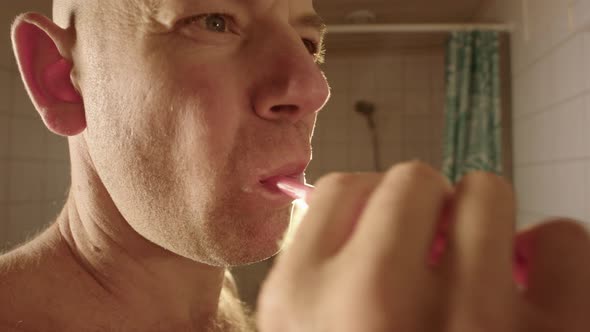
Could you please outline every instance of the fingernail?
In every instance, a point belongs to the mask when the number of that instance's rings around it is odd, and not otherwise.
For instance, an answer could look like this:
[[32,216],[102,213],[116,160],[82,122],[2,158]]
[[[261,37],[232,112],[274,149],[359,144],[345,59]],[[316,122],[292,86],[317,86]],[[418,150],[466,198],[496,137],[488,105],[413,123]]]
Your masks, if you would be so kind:
[[525,289],[528,287],[529,273],[529,268],[530,250],[529,245],[527,239],[521,238],[515,241],[514,249],[513,273],[513,277],[518,286]]
[[431,250],[429,259],[429,263],[431,266],[435,266],[439,264],[445,251],[446,247],[446,241],[445,237],[439,234],[436,238],[433,245]]
[[433,244],[431,248],[429,260],[429,264],[432,266],[438,266],[445,252],[447,247],[452,215],[451,216],[452,210],[452,202],[448,200],[445,204],[442,211],[441,216],[436,232]]

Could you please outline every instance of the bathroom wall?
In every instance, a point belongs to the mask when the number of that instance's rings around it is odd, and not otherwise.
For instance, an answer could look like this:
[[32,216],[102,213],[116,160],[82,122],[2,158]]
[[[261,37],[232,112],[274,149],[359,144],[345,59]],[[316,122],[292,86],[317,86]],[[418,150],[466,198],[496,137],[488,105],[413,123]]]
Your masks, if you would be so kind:
[[526,225],[546,217],[560,215],[590,221],[590,126],[590,0],[539,0],[531,1],[498,0],[486,2],[476,18],[480,20],[516,23],[511,43],[512,55],[514,146],[515,185],[520,205],[519,222]]
[[332,97],[324,110],[320,111],[314,139],[314,157],[308,172],[308,180],[312,182],[325,173],[337,171],[375,171],[370,131],[365,117],[355,112],[355,103],[359,100],[368,100],[376,105],[376,118],[380,147],[379,154],[383,171],[398,162],[413,159],[421,159],[439,170],[442,162],[442,139],[444,124],[444,49],[442,45],[378,51],[329,53],[324,69],[332,88]]
[[25,91],[16,67],[10,41],[10,24],[18,13],[32,9],[45,13],[50,13],[51,1],[40,1],[24,0],[22,1],[12,1],[2,5],[0,13],[0,73],[0,221],[0,251],[19,243],[42,227],[55,217],[62,205],[69,181],[69,169],[67,145],[66,140],[48,132],[33,107]]

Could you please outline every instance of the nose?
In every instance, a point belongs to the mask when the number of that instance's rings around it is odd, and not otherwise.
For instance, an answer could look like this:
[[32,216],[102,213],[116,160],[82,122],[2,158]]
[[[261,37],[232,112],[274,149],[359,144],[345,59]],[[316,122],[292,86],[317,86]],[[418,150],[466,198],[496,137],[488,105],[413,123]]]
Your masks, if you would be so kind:
[[268,120],[285,120],[295,123],[309,115],[318,112],[328,101],[330,94],[329,87],[325,77],[300,38],[297,34],[275,33],[266,38],[262,45],[258,45],[257,57],[259,65],[259,69],[252,94],[254,111],[261,117]]

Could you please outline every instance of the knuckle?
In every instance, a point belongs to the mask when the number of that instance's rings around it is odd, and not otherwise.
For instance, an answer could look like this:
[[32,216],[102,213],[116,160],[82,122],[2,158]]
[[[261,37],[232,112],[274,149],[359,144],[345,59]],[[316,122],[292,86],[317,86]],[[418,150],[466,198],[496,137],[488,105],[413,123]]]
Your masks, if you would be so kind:
[[387,173],[384,181],[393,187],[417,188],[421,188],[426,185],[430,186],[434,185],[438,185],[447,189],[451,188],[450,184],[446,178],[439,172],[426,163],[419,161],[411,161],[393,166]]
[[585,245],[586,248],[590,248],[590,228],[581,222],[566,218],[555,218],[545,220],[541,223],[537,224],[530,228],[523,230],[518,236],[529,235],[527,236],[533,235],[539,242],[548,243],[555,243],[555,241],[563,241],[563,243],[568,245],[579,244]]
[[566,232],[572,234],[583,234],[588,232],[588,228],[580,221],[563,217],[565,218],[553,218],[544,220],[543,225],[549,228],[555,229],[555,232]]

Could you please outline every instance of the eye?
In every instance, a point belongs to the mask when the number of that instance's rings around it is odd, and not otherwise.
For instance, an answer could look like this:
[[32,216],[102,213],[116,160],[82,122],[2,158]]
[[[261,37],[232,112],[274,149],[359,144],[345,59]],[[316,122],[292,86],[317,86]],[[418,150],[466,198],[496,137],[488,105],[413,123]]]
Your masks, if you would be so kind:
[[200,15],[186,19],[184,23],[189,24],[195,24],[201,28],[214,32],[219,33],[224,33],[229,32],[229,24],[230,19],[227,15],[219,13],[213,13],[207,14]]
[[304,39],[302,40],[305,46],[308,50],[310,54],[315,55],[319,52],[319,48],[317,44],[313,41],[308,39]]
[[310,39],[302,39],[303,42],[309,53],[314,57],[314,61],[319,64],[323,64],[325,60],[325,51],[324,44],[322,43],[318,43]]

